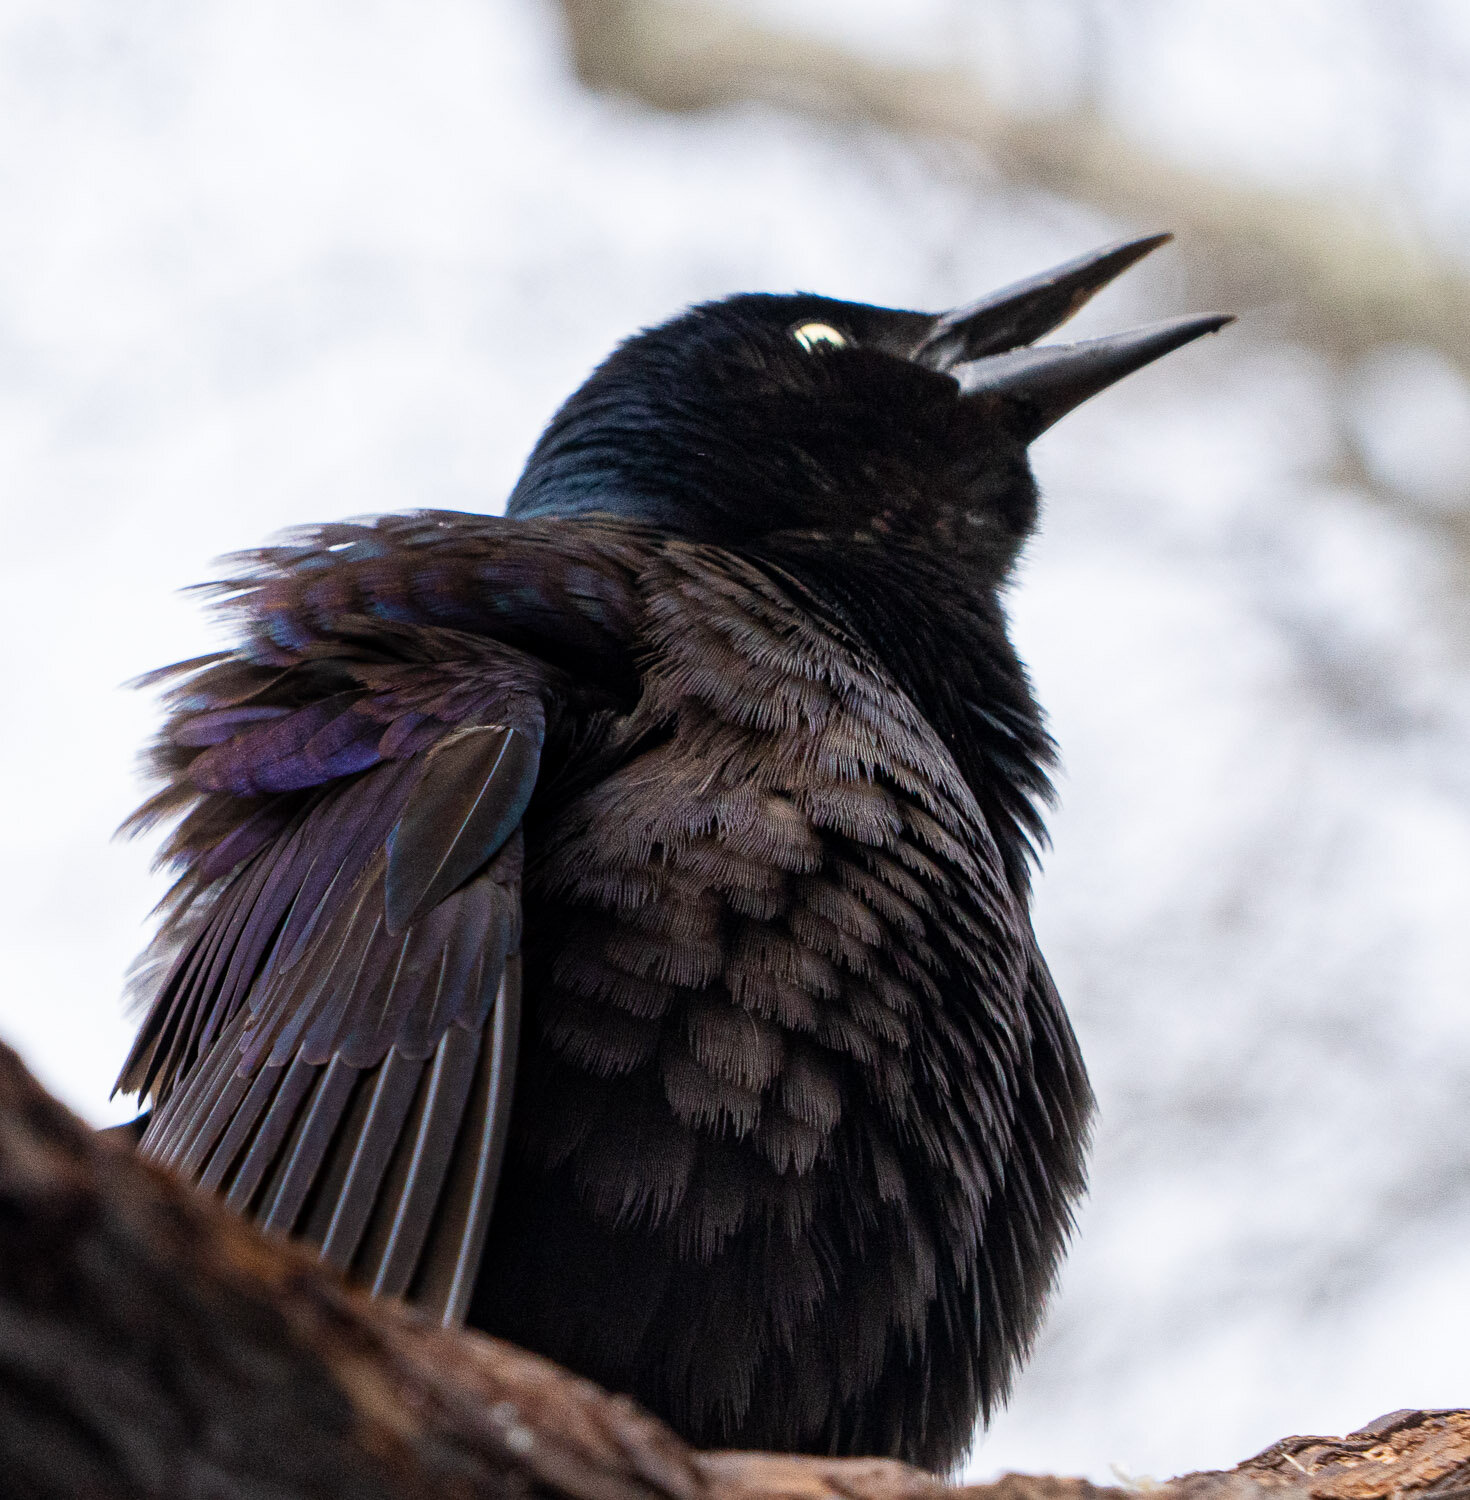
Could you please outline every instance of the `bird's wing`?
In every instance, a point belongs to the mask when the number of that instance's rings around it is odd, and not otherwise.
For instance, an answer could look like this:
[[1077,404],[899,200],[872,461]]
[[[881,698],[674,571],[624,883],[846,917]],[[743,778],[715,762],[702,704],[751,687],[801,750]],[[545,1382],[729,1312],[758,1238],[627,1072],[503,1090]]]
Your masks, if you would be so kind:
[[324,530],[253,560],[253,571],[231,589],[247,623],[242,650],[176,668],[171,715],[155,761],[167,784],[145,813],[186,812],[166,851],[183,870],[155,952],[152,1005],[118,1085],[154,1098],[143,1150],[222,1194],[268,1229],[303,1235],[375,1291],[409,1296],[449,1322],[461,1318],[473,1286],[505,1138],[520,1016],[521,820],[535,789],[548,737],[607,698],[605,686],[587,691],[545,657],[563,650],[614,653],[621,558],[567,556],[501,524],[441,517]]

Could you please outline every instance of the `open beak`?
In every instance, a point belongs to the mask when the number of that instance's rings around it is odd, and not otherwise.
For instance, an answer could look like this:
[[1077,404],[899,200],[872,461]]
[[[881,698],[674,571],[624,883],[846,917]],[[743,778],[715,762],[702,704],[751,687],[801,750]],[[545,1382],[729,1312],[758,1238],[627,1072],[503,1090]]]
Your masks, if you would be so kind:
[[1161,233],[1108,246],[936,318],[911,357],[932,369],[955,376],[967,396],[991,393],[1008,401],[1019,412],[1024,440],[1030,442],[1081,402],[1160,356],[1233,321],[1232,316],[1215,314],[1174,319],[1122,334],[1071,344],[1023,348],[1065,322],[1105,285],[1173,236]]
[[990,393],[1006,398],[1020,414],[1022,439],[1029,443],[1083,401],[1159,357],[1234,321],[1231,315],[1213,314],[1167,320],[1121,334],[1075,343],[1014,350],[960,363],[949,370],[967,395]]
[[1005,288],[968,305],[939,315],[913,357],[932,369],[947,371],[958,363],[1028,345],[1068,320],[1093,296],[1139,260],[1174,237],[1167,232],[1110,245]]

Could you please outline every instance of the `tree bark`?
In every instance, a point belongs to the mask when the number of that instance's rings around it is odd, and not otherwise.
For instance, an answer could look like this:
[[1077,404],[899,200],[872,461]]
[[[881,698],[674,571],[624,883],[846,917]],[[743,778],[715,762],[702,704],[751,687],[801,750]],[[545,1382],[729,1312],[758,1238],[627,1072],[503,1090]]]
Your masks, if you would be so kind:
[[[0,1492],[9,1500],[318,1500],[545,1496],[565,1500],[954,1500],[1122,1500],[1129,1493],[1072,1479],[1013,1476],[956,1493],[928,1474],[891,1462],[694,1451],[637,1406],[498,1340],[434,1327],[397,1303],[371,1300],[294,1246],[263,1237],[216,1202],[85,1126],[42,1090],[10,1050],[0,1046]],[[1470,1494],[1470,1412],[1399,1412],[1345,1438],[1288,1438],[1230,1473],[1191,1475],[1160,1487],[1162,1500],[1248,1500],[1264,1491],[1327,1500]]]

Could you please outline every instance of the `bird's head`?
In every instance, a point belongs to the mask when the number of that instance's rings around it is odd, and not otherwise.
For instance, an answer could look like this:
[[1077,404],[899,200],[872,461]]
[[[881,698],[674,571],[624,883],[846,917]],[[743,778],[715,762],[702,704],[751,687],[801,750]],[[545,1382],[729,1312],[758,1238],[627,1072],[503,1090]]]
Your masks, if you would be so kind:
[[606,513],[659,525],[689,539],[737,546],[785,532],[840,541],[866,535],[925,540],[974,562],[998,580],[1036,521],[1036,490],[1027,457],[1028,444],[1077,404],[1144,364],[1231,320],[1218,315],[1177,319],[1120,335],[1073,344],[1031,347],[1128,266],[1170,237],[1157,235],[1106,248],[951,312],[935,314],[889,309],[809,295],[743,294],[700,306],[624,342],[561,408],[540,439],[508,504],[510,516],[533,517]]

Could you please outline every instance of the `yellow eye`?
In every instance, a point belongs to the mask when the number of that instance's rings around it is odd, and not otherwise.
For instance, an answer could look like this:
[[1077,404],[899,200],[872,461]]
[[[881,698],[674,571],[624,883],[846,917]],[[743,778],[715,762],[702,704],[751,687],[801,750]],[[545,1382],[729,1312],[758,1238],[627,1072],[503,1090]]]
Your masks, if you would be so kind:
[[820,347],[842,348],[847,346],[849,340],[836,329],[827,324],[819,322],[807,322],[792,329],[792,337],[806,352],[812,352]]

